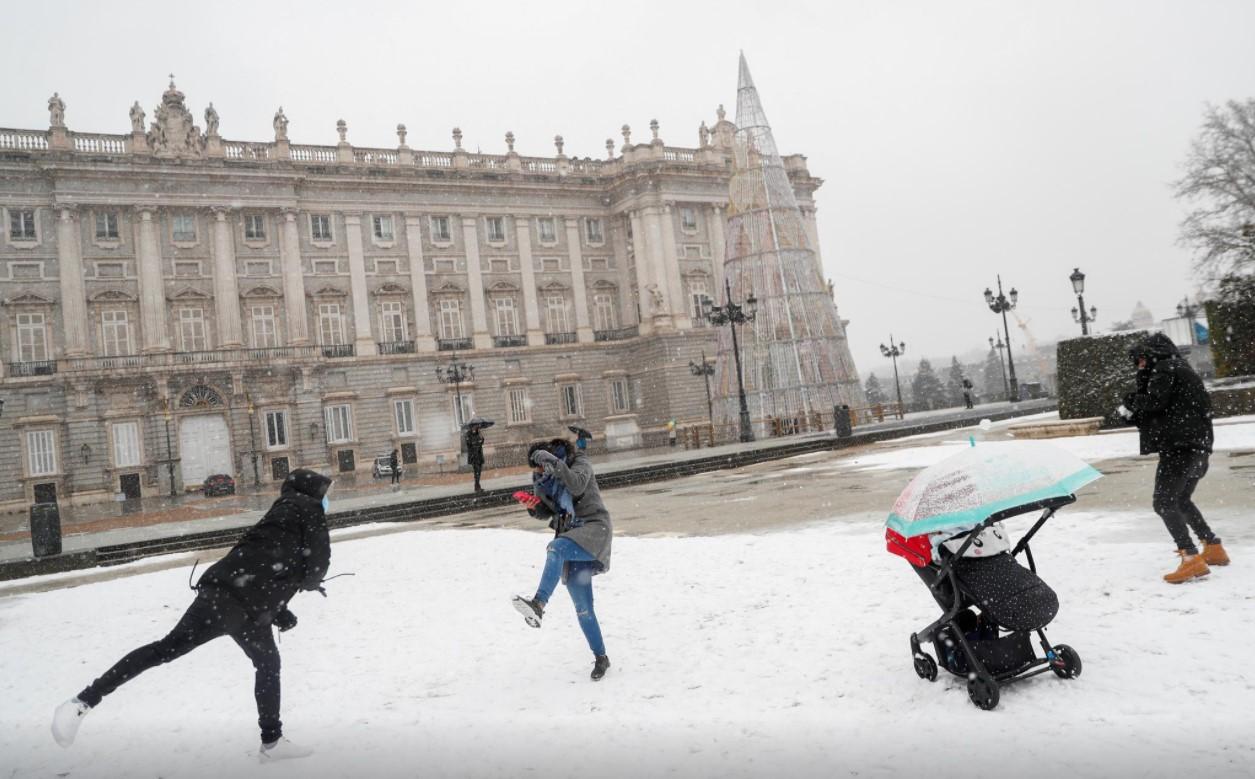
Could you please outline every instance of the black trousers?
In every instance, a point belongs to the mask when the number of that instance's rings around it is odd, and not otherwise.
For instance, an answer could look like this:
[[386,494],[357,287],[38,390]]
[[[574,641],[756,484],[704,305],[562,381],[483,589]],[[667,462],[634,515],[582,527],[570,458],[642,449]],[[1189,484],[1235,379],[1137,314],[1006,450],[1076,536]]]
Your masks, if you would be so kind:
[[480,484],[481,476],[483,465],[482,463],[472,463],[471,466],[473,471],[474,481],[474,487],[477,491],[481,489]]
[[1162,518],[1178,549],[1196,555],[1198,551],[1188,531],[1192,529],[1199,540],[1205,543],[1211,543],[1219,541],[1192,500],[1192,493],[1207,472],[1209,465],[1209,456],[1206,452],[1191,450],[1174,450],[1160,453],[1156,474],[1153,497],[1153,510]]
[[391,483],[399,483],[400,477],[399,467],[394,466],[392,470],[391,477]]
[[173,661],[201,645],[224,635],[229,635],[240,647],[252,662],[255,669],[255,695],[262,743],[271,743],[282,736],[280,713],[280,658],[271,627],[258,625],[251,620],[243,608],[228,596],[215,590],[202,590],[171,632],[160,640],[138,648],[129,653],[79,694],[79,699],[93,707],[124,683],[153,667]]

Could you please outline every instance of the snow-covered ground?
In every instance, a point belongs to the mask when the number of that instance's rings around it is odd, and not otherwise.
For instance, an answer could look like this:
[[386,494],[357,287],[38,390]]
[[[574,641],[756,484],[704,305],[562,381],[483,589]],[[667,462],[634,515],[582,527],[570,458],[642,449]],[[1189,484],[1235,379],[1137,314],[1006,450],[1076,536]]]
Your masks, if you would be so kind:
[[906,563],[884,552],[880,523],[842,519],[770,533],[699,538],[619,538],[612,572],[596,580],[597,601],[613,666],[602,683],[588,681],[591,662],[565,592],[555,596],[542,631],[529,629],[507,603],[512,593],[531,594],[547,536],[515,530],[408,531],[365,537],[362,528],[337,534],[332,570],[357,573],[331,583],[329,599],[303,594],[292,603],[301,625],[282,637],[285,727],[290,738],[318,749],[312,759],[257,766],[251,667],[229,638],[218,640],[123,687],[87,717],[74,747],[63,751],[48,735],[51,711],[133,646],[162,636],[190,601],[186,569],[140,573],[82,587],[0,597],[0,777],[592,777],[1067,776],[1248,777],[1255,762],[1255,667],[1250,660],[1255,621],[1255,546],[1248,535],[1228,542],[1235,564],[1197,583],[1171,588],[1157,579],[1172,564],[1162,524],[1151,513],[1087,514],[1081,502],[1049,522],[1034,547],[1042,574],[1064,604],[1049,633],[1080,651],[1085,673],[1075,682],[1042,676],[1007,687],[995,712],[977,711],[958,680],[920,681],[912,671],[907,635],[936,616],[936,607]]

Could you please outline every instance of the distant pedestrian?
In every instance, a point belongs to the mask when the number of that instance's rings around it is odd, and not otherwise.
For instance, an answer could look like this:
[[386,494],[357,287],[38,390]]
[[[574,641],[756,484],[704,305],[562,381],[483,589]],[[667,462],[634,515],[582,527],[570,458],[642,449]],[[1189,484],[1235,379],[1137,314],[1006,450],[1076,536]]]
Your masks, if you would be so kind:
[[[255,670],[255,697],[262,742],[259,757],[262,762],[307,756],[313,752],[283,738],[280,717],[280,658],[271,626],[283,632],[296,626],[297,620],[287,606],[298,591],[319,591],[330,561],[330,544],[326,520],[330,479],[311,470],[297,469],[285,478],[280,495],[263,518],[247,532],[224,558],[206,570],[196,585],[195,600],[166,637],[130,652],[80,693],[56,709],[51,733],[62,747],[70,746],[85,715],[123,684],[147,670],[172,661],[215,638],[229,635],[251,660]],[[173,696],[170,715],[196,708],[196,701]]]
[[677,443],[677,427],[675,419],[670,419],[667,423],[666,427],[667,429],[669,446],[675,447]]
[[400,465],[397,449],[393,449],[390,454],[389,461],[390,468],[391,484],[399,484],[400,478]]
[[594,657],[591,679],[597,682],[604,676],[610,665],[593,601],[592,577],[609,570],[613,531],[610,516],[601,498],[591,463],[585,454],[577,450],[565,438],[533,444],[529,450],[528,459],[534,470],[532,496],[524,502],[533,518],[549,519],[556,536],[548,545],[545,563],[535,595],[530,599],[514,596],[512,603],[531,627],[541,628],[544,610],[560,580],[565,583],[575,608],[579,623]]
[[480,483],[482,470],[484,463],[484,440],[479,424],[470,424],[464,437],[467,454],[467,461],[473,471],[474,481],[474,493],[484,492]]
[[[1177,584],[1210,574],[1210,566],[1226,566],[1230,561],[1219,537],[1215,535],[1192,500],[1193,491],[1207,472],[1214,439],[1210,398],[1202,381],[1166,335],[1157,333],[1144,340],[1129,352],[1137,368],[1136,391],[1125,396],[1120,414],[1139,428],[1141,454],[1159,453],[1153,496],[1153,509],[1163,520],[1176,545],[1181,561],[1176,570],[1163,577],[1168,583]],[[1201,555],[1190,535],[1191,528],[1203,545]]]
[[973,385],[970,379],[965,377],[962,379],[963,395],[966,410],[974,408],[972,392]]

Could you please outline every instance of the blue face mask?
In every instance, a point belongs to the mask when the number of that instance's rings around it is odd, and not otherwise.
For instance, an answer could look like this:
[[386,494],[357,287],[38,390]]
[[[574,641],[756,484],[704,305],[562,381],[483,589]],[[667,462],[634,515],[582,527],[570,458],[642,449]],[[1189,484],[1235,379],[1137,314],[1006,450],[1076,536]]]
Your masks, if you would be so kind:
[[329,499],[325,494],[321,500],[321,504],[323,508],[325,513],[329,513]]

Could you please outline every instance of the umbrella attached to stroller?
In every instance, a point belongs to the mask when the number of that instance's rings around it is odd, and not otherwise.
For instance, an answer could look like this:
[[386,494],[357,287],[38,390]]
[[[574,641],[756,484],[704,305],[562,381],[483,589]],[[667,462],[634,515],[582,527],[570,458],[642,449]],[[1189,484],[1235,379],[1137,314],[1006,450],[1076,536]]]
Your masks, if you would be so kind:
[[[910,639],[915,671],[930,682],[937,677],[937,663],[920,645],[931,640],[945,669],[968,678],[969,697],[980,708],[991,709],[998,704],[999,684],[1051,671],[1066,679],[1080,674],[1080,657],[1067,645],[1050,645],[1043,630],[1058,609],[1057,597],[1037,576],[1029,541],[1059,508],[1075,501],[1075,492],[1102,474],[1068,452],[1044,442],[1018,441],[985,444],[965,450],[918,473],[898,497],[885,525],[888,551],[909,560],[945,613]],[[995,542],[1003,538],[999,521],[1038,510],[1043,514],[1011,550],[999,553]],[[1037,659],[1029,639],[1035,632],[1046,657]],[[1023,551],[1029,568],[1025,569],[1014,560]]]

